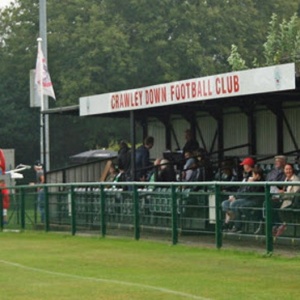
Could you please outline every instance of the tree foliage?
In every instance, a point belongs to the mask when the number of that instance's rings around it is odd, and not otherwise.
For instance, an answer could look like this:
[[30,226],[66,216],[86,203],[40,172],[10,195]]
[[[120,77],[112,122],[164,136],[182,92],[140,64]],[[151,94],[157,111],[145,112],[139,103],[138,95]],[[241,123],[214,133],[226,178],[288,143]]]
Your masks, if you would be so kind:
[[[254,57],[254,62],[253,64],[255,67],[260,66],[266,66],[283,63],[291,62],[295,62],[296,66],[296,71],[300,74],[300,21],[296,13],[291,17],[288,22],[284,17],[280,24],[277,14],[273,14],[271,17],[271,20],[269,24],[269,29],[267,35],[267,39],[263,46],[263,53],[264,61],[258,64],[258,59]],[[247,68],[243,59],[239,53],[236,45],[233,44],[231,54],[228,59],[228,61],[231,66],[233,70],[241,70]]]
[[[279,0],[139,0],[47,0],[47,13],[48,65],[57,98],[56,102],[49,100],[50,107],[78,104],[78,98],[85,96],[151,85],[166,82],[214,74],[231,70],[227,60],[231,52],[231,45],[236,45],[240,53],[236,49],[235,54],[240,59],[241,67],[250,66],[253,57],[257,57],[257,63],[262,64],[266,48],[271,48],[271,32],[267,31],[271,14],[276,13],[278,17],[289,19],[299,8],[298,0],[283,1]],[[16,148],[17,160],[28,164],[38,157],[39,149],[39,110],[29,108],[29,72],[35,65],[39,27],[39,0],[16,0],[17,4],[1,11],[0,18],[0,100],[3,117],[0,121],[1,148]],[[129,137],[129,125],[125,122],[96,118],[57,117],[50,117],[52,162],[58,167],[70,155],[80,151],[98,147],[107,147],[111,141]],[[274,53],[268,53],[269,57],[279,54],[286,58],[291,39],[285,41],[286,46]],[[288,30],[289,23],[285,23],[279,31],[293,33]],[[266,35],[270,35],[270,42],[263,47]],[[297,57],[298,53],[290,54]]]

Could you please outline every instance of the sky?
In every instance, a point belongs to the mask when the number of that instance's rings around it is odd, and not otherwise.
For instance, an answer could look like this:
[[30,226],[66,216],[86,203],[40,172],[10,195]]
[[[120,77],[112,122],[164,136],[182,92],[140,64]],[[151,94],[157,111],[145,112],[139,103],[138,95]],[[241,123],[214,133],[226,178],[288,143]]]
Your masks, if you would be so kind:
[[1,8],[4,7],[9,4],[12,0],[0,0],[0,6]]

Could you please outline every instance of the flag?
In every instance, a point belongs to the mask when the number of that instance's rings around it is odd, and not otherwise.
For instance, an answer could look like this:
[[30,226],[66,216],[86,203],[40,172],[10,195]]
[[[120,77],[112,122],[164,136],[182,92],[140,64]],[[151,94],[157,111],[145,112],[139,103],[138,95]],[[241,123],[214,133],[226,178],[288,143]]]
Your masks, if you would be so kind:
[[[36,64],[35,77],[35,83],[37,86],[38,91],[39,95],[47,95],[56,100],[55,95],[49,72],[48,71],[46,60],[41,49],[40,45],[39,44],[38,51]],[[42,82],[42,87],[41,85]]]

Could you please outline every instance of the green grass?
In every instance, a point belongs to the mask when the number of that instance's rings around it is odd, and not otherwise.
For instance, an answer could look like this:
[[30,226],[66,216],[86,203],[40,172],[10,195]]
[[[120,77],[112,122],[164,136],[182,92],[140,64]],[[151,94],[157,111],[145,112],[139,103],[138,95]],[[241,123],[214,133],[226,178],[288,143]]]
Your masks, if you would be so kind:
[[300,265],[300,257],[265,257],[256,253],[249,253],[226,250],[206,249],[182,245],[172,246],[162,243],[124,239],[85,237],[48,233],[41,233],[31,232],[17,233],[1,232],[0,237],[0,266],[1,300],[12,299],[16,300],[81,299],[132,300],[173,299],[295,299],[299,299]]

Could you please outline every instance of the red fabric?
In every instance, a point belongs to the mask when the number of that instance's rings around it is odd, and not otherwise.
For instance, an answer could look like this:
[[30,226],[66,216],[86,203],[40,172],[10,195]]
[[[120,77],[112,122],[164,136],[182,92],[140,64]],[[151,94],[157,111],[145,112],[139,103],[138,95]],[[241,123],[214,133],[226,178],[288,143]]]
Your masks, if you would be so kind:
[[3,152],[1,148],[0,151],[0,167],[2,170],[2,174],[5,174],[6,166],[4,153]]
[[8,209],[10,205],[10,202],[9,193],[8,189],[5,189],[5,188],[1,190],[2,196],[3,205],[3,209]]

